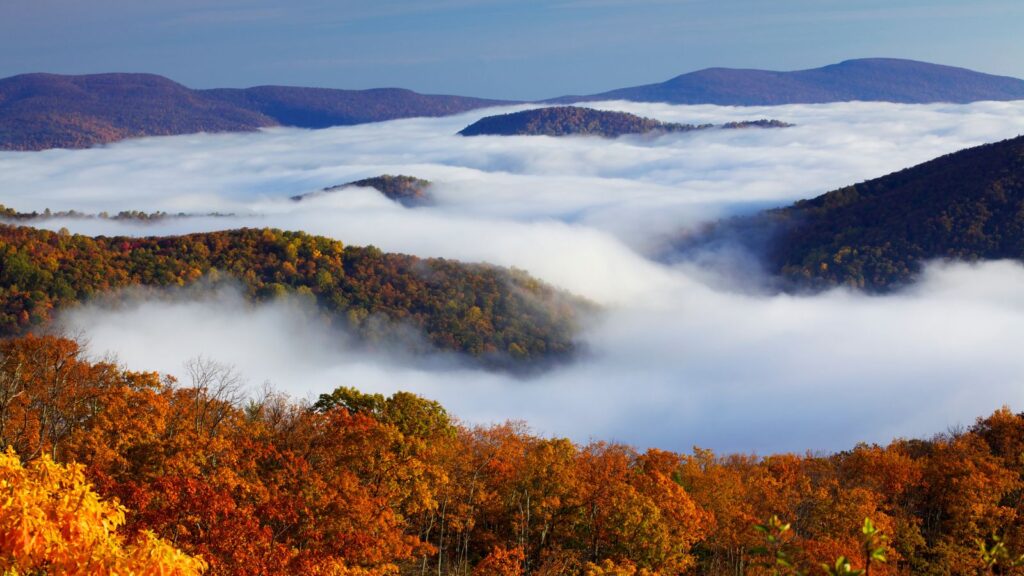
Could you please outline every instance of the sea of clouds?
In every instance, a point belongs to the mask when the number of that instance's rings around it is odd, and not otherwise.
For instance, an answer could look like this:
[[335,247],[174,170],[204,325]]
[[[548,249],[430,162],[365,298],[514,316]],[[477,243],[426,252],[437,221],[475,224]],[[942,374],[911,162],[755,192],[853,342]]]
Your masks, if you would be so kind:
[[[118,307],[95,304],[64,315],[63,324],[86,336],[94,353],[114,352],[128,367],[182,374],[185,360],[200,355],[236,365],[254,387],[265,381],[297,397],[314,397],[341,384],[379,392],[409,390],[439,400],[467,423],[523,419],[542,434],[613,440],[679,450],[698,445],[728,451],[831,450],[899,436],[929,436],[1005,405],[1024,409],[1024,358],[1015,349],[1024,336],[1024,267],[1014,263],[931,266],[921,283],[900,293],[879,298],[838,290],[810,297],[754,292],[742,274],[722,278],[699,265],[666,265],[651,257],[666,239],[709,220],[810,197],[967,147],[1024,133],[1024,102],[933,105],[858,103],[745,108],[604,102],[594,105],[677,122],[716,123],[770,117],[798,124],[796,128],[704,131],[647,138],[458,137],[454,133],[485,114],[520,109],[488,110],[439,119],[414,119],[323,130],[274,129],[252,134],[202,135],[141,139],[89,150],[0,154],[0,203],[22,210],[225,212],[236,216],[169,219],[149,224],[89,219],[55,219],[39,225],[91,234],[169,234],[252,226],[299,229],[385,250],[515,266],[605,306],[601,320],[580,336],[589,352],[581,361],[524,379],[472,368],[451,357],[426,363],[360,350],[339,334],[330,333],[290,303],[250,306],[228,290],[195,298],[132,298]],[[288,197],[385,172],[432,179],[436,205],[407,209],[368,189],[351,189],[294,203]]]

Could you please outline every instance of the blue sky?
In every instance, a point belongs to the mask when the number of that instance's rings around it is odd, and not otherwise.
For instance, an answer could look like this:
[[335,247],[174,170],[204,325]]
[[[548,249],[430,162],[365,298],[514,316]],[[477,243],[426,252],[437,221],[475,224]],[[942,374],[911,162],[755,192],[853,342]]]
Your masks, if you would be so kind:
[[903,57],[967,67],[986,72],[1024,77],[1024,3],[1019,0],[556,0],[380,0],[376,1],[316,0],[7,0],[0,2],[0,76],[39,71],[66,73],[137,71],[160,73],[193,87],[240,86],[282,84],[356,88],[400,86],[431,93],[451,93],[513,99],[530,99],[586,93],[664,80],[681,73],[712,66],[751,67],[786,70],[814,67],[852,58],[878,56]]

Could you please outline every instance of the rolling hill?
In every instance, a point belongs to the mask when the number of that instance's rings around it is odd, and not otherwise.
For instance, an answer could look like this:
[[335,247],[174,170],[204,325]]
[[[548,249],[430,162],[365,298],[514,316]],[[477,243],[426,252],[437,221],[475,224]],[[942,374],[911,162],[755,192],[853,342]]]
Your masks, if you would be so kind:
[[[664,122],[623,112],[598,110],[573,106],[560,106],[534,109],[512,113],[485,117],[457,133],[463,136],[499,135],[564,136],[575,135],[598,136],[612,138],[632,134],[660,134],[685,132],[715,128],[713,124],[696,125]],[[720,127],[727,129],[788,127],[793,125],[775,120],[762,119],[754,121],[731,122]]]
[[577,135],[592,135],[606,137],[616,137],[628,134],[664,133],[690,131],[710,127],[710,125],[697,126],[663,122],[623,112],[607,111],[571,106],[541,108],[485,117],[461,130],[458,134],[464,136],[495,135],[539,135],[554,136]]
[[891,290],[915,281],[927,261],[937,259],[968,261],[1003,259],[1024,260],[1024,136],[963,150],[883,177],[852,185],[782,208],[720,222],[705,232],[685,241],[677,253],[689,254],[692,249],[737,241],[761,257],[767,271],[789,289],[820,288],[845,285],[877,292]]
[[50,148],[83,148],[139,136],[186,134],[198,132],[224,132],[247,131],[278,124],[272,117],[227,103],[207,98],[181,85],[160,76],[145,74],[106,74],[83,76],[63,76],[47,74],[28,74],[0,80],[0,150],[38,150]]
[[367,178],[340,185],[327,187],[321,190],[304,194],[293,196],[292,200],[299,201],[311,197],[355,187],[366,187],[375,189],[386,197],[407,207],[412,207],[426,205],[433,201],[428,190],[432,184],[430,181],[406,175],[383,175]]
[[419,116],[441,116],[501,104],[497,101],[453,96],[425,95],[402,89],[344,90],[266,86],[246,89],[194,90],[160,76],[148,74],[103,74],[76,76],[45,74],[26,74],[0,80],[0,150],[40,150],[52,148],[84,148],[134,137],[198,133],[251,131],[270,126],[292,126],[313,128],[364,123]]
[[413,117],[439,117],[506,103],[499,101],[457,96],[424,95],[406,89],[388,88],[353,90],[275,86],[262,86],[244,89],[217,89],[196,91],[207,100],[223,102],[268,116],[281,125],[308,128],[324,128],[333,126],[350,125]]
[[981,73],[966,69],[909,60],[884,58],[850,60],[819,68],[787,72],[751,69],[710,68],[681,75],[661,83],[623,88],[585,96],[568,96],[551,100],[560,103],[606,100],[625,100],[643,102],[664,102],[676,104],[708,104],[749,106],[848,101],[881,101],[903,103],[922,103],[941,102],[964,103],[987,100],[1011,100],[1024,99],[1024,80]]
[[[55,312],[129,287],[174,288],[227,281],[239,286],[250,300],[263,301],[286,297],[315,302],[327,322],[351,332],[370,346],[414,344],[413,350],[434,349],[460,353],[493,367],[521,368],[569,356],[575,349],[574,339],[579,315],[593,306],[517,271],[493,266],[385,253],[374,247],[352,247],[328,238],[272,229],[247,229],[166,237],[92,237],[0,224],[0,337],[16,335],[46,325]],[[408,327],[423,335],[424,343],[406,342]]]

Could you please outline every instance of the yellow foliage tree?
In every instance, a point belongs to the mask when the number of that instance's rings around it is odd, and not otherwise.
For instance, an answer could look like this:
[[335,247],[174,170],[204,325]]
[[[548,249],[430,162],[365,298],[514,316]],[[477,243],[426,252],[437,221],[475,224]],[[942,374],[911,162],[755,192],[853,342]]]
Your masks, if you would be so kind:
[[202,574],[207,566],[203,560],[183,553],[150,532],[144,532],[130,545],[116,531],[125,522],[125,509],[117,503],[103,501],[86,481],[81,465],[61,466],[45,455],[24,467],[12,448],[8,448],[0,457],[0,570],[5,576],[43,574],[61,574],[72,576],[120,575],[125,576],[190,576]]
[[599,564],[588,562],[585,566],[585,576],[658,576],[658,572],[652,572],[643,568],[638,568],[630,562],[626,561],[618,564],[610,559],[606,559]]

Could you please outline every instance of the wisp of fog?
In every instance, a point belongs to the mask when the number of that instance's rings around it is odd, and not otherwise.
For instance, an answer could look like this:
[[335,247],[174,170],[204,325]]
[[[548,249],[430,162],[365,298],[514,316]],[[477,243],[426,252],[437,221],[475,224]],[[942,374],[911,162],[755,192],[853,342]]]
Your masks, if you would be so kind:
[[[0,154],[0,188],[7,204],[19,210],[222,212],[235,216],[167,219],[148,224],[98,219],[51,219],[37,225],[90,234],[162,235],[260,225],[300,230],[393,251],[515,266],[605,307],[600,321],[580,336],[589,352],[577,362],[527,378],[476,369],[453,359],[422,365],[363,350],[284,302],[253,307],[228,291],[193,299],[132,298],[116,307],[93,303],[65,314],[61,322],[86,336],[94,353],[114,352],[128,367],[181,374],[184,361],[199,354],[236,365],[254,386],[265,380],[297,397],[312,397],[342,384],[376,392],[408,390],[439,400],[466,422],[523,419],[540,432],[585,441],[590,437],[679,450],[698,445],[727,451],[837,450],[856,443],[939,432],[1004,405],[1024,407],[1024,359],[1014,350],[1024,333],[1024,268],[1014,263],[932,265],[915,287],[883,298],[836,290],[812,296],[753,293],[708,281],[708,271],[693,265],[667,265],[650,257],[666,238],[716,218],[784,204],[888,173],[956,150],[1024,133],[1024,102],[930,105],[859,103],[746,108],[605,102],[593,105],[676,122],[719,123],[768,117],[798,124],[786,129],[712,130],[647,138],[459,137],[455,132],[484,115],[520,108],[320,130],[273,129],[251,134],[199,135],[141,139],[88,150]],[[434,181],[432,206],[406,208],[369,189],[348,189],[295,203],[290,196],[379,174],[406,174]]]

